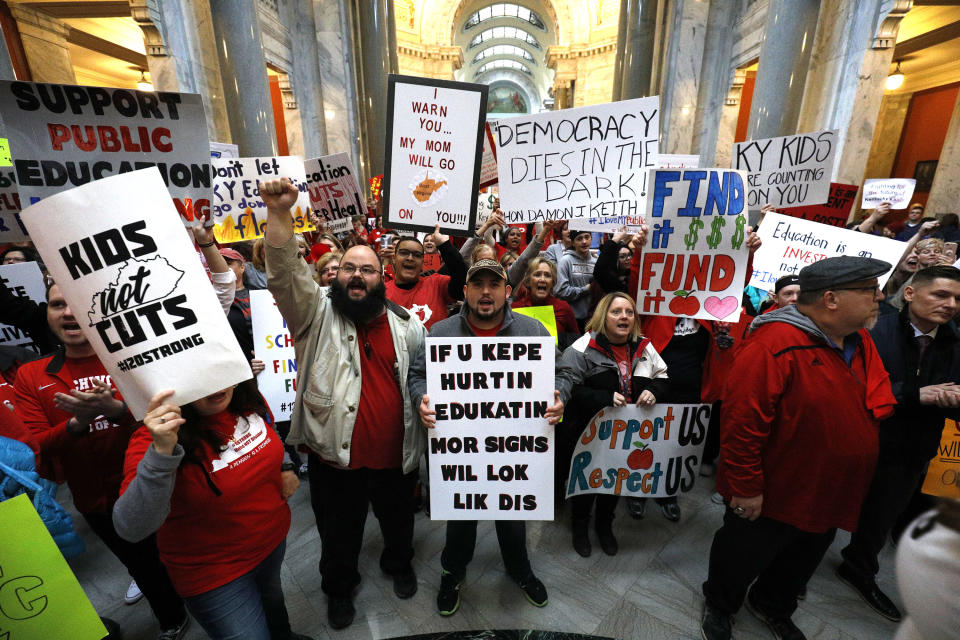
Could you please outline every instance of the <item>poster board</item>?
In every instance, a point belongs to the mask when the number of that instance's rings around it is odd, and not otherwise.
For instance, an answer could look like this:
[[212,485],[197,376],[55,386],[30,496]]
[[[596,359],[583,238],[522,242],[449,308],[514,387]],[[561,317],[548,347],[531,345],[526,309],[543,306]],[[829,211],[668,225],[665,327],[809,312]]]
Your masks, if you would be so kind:
[[527,307],[518,307],[512,308],[513,312],[533,318],[541,322],[553,338],[555,344],[559,344],[555,309],[551,306],[529,306]]
[[382,190],[383,198],[384,226],[390,229],[432,231],[438,223],[443,234],[469,236],[475,228],[475,200],[480,180],[488,87],[484,85],[389,74],[388,78],[387,143],[384,164],[387,169]]
[[367,211],[357,178],[348,154],[344,152],[307,160],[304,164],[310,206],[317,216],[326,222],[328,229],[334,233],[340,233],[352,230],[352,216],[359,215],[367,216]]
[[643,252],[636,300],[639,312],[645,315],[659,315],[736,322],[740,313],[742,293],[747,274],[748,250],[745,243],[747,231],[746,178],[745,173],[728,169],[651,169],[649,179],[651,193],[647,200],[646,220],[650,230]]
[[277,308],[273,295],[266,289],[249,291],[252,329],[255,357],[265,363],[265,368],[257,377],[257,385],[267,402],[277,421],[290,420],[295,400],[297,385],[297,365],[293,340],[285,321]]
[[946,419],[941,435],[941,440],[937,453],[930,462],[921,489],[923,493],[934,496],[953,499],[960,499],[960,424],[956,420]]
[[867,179],[864,183],[861,205],[862,209],[875,209],[880,203],[889,202],[891,209],[905,209],[910,205],[916,184],[916,179]]
[[838,142],[838,133],[835,129],[816,132],[734,143],[732,156],[734,169],[745,171],[748,176],[748,209],[758,210],[768,203],[777,208],[805,206],[826,203],[829,197],[831,180]]
[[238,145],[234,144],[210,141],[210,152],[211,158],[239,158],[239,150]]
[[105,178],[48,197],[24,210],[21,215],[42,258],[75,315],[81,329],[137,419],[143,419],[149,399],[160,390],[177,390],[169,402],[182,405],[253,377],[247,359],[241,351],[190,238],[178,218],[158,170],[154,167]]
[[[46,288],[43,280],[43,276],[37,262],[25,262],[0,266],[0,280],[14,296],[32,300],[38,304],[46,302]],[[21,329],[10,325],[0,324],[0,346],[19,346],[29,348],[39,352],[30,337]]]
[[813,205],[801,207],[793,207],[778,209],[778,213],[836,227],[845,228],[854,204],[859,186],[839,183],[830,183],[830,194],[826,203],[819,205]]
[[426,341],[427,392],[437,419],[436,427],[428,430],[431,518],[441,520],[552,520],[554,513],[553,487],[554,451],[554,429],[542,415],[554,402],[555,347],[550,337],[480,338],[437,338],[427,336]]
[[664,154],[662,153],[658,155],[657,168],[699,168],[699,155],[681,154]]
[[496,184],[498,179],[497,166],[496,148],[491,127],[496,125],[496,120],[486,122],[484,126],[484,135],[481,164],[479,188],[483,189]]
[[15,242],[21,242],[29,240],[25,229],[20,222],[17,214],[21,208],[16,182],[15,173],[9,151],[9,144],[7,138],[0,138],[0,243]]
[[477,230],[487,221],[494,210],[494,201],[498,198],[498,194],[492,191],[478,194],[477,199],[477,207],[475,225]]

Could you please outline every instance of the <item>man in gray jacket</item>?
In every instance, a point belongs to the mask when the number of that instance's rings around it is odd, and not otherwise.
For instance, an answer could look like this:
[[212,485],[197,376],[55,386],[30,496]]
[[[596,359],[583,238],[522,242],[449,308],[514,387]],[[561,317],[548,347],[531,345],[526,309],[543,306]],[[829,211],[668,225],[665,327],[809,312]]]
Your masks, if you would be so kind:
[[293,336],[298,366],[297,391],[288,443],[308,446],[311,499],[322,542],[320,568],[323,590],[328,596],[328,622],[334,630],[349,626],[354,619],[353,593],[360,580],[357,565],[368,508],[371,504],[385,538],[379,566],[393,578],[394,593],[400,598],[410,598],[417,592],[417,579],[411,564],[414,523],[413,496],[419,462],[425,447],[425,432],[407,390],[407,371],[414,356],[423,349],[425,330],[417,318],[386,298],[379,256],[366,245],[351,247],[341,258],[338,275],[329,288],[319,287],[299,254],[290,212],[299,192],[286,178],[260,184],[261,197],[269,209],[264,241],[268,287]]

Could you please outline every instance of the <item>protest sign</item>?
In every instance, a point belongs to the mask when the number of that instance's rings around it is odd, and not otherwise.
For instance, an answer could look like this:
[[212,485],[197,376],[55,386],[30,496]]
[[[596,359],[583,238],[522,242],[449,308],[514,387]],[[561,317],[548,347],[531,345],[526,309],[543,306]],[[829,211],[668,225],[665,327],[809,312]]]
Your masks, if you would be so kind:
[[0,546],[0,638],[19,640],[36,640],[68,637],[77,640],[99,640],[107,635],[107,631],[27,495],[23,494],[0,503],[0,529],[3,533],[3,542]]
[[431,517],[438,520],[553,520],[553,508],[554,429],[543,415],[554,402],[554,345],[549,337],[481,338],[438,338],[426,337],[427,392],[437,420],[436,427],[429,430],[429,454]]
[[494,141],[491,126],[495,125],[496,121],[488,121],[484,127],[484,135],[482,152],[479,188],[485,188],[490,186],[496,184],[498,179],[497,168],[496,147]]
[[758,210],[768,203],[778,208],[821,204],[827,202],[830,192],[830,186],[838,139],[838,132],[833,130],[748,141],[736,143],[733,148],[733,168],[748,173],[748,207],[752,210]]
[[[36,261],[20,263],[0,266],[0,281],[14,297],[31,299],[38,304],[46,302],[46,291],[42,273]],[[33,343],[31,339],[23,330],[13,326],[0,324],[0,346],[24,346],[39,351]]]
[[257,384],[273,413],[277,421],[289,420],[294,406],[297,384],[297,364],[292,337],[271,293],[266,290],[251,290],[250,295],[250,306],[255,357],[264,362],[265,368],[257,378]]
[[7,138],[0,138],[0,167],[9,167],[13,166],[12,157],[9,148],[9,142]]
[[836,183],[831,183],[829,196],[827,202],[821,205],[815,205],[799,207],[780,208],[777,213],[838,227],[845,228],[858,191],[857,185],[852,185]]
[[384,227],[411,230],[433,230],[438,223],[443,233],[462,236],[469,235],[475,227],[475,198],[479,189],[488,89],[486,85],[447,81],[390,74],[388,80],[386,171],[383,192]]
[[693,489],[706,441],[706,433],[712,409],[711,405],[689,404],[658,404],[649,408],[628,404],[622,407],[608,407],[598,412],[590,421],[577,442],[571,461],[566,497],[593,493],[645,497],[670,497]]
[[651,232],[642,253],[637,301],[640,313],[736,322],[739,315],[743,288],[747,272],[748,250],[745,243],[746,235],[745,176],[742,172],[726,169],[651,169],[649,179],[651,193],[647,200],[646,219]]
[[105,178],[50,196],[24,210],[21,216],[40,254],[76,318],[77,323],[138,420],[144,417],[149,399],[160,390],[177,390],[170,402],[180,406],[250,378],[252,374],[189,237],[178,218],[157,167]]
[[497,193],[489,191],[487,192],[478,194],[477,201],[477,206],[475,226],[478,229],[487,221],[494,210],[494,204],[498,197]]
[[233,144],[210,141],[210,152],[211,158],[239,158],[239,152],[238,145]]
[[647,169],[656,166],[659,130],[659,96],[547,112],[497,121],[496,140],[501,205],[507,223],[529,223],[555,219],[570,219],[571,230],[582,220],[596,230],[638,225],[645,209]]
[[362,195],[348,153],[339,153],[308,160],[304,164],[310,206],[321,219],[325,220],[329,231],[339,233],[352,230],[352,215],[367,215]]
[[656,167],[661,168],[699,168],[699,155],[675,154],[658,154]]
[[0,81],[0,114],[7,129],[22,205],[27,206],[41,199],[70,188],[109,176],[156,166],[184,222],[190,224],[209,212],[211,186],[210,157],[205,116],[200,95],[97,87]]
[[234,158],[212,159],[212,166],[214,171],[212,218],[216,240],[220,243],[232,243],[262,237],[267,219],[267,208],[259,194],[258,182],[287,177],[301,193],[292,209],[294,232],[299,233],[316,229],[308,220],[310,205],[303,160],[297,156],[282,157]]
[[757,231],[763,245],[754,254],[750,285],[765,290],[772,290],[776,280],[785,275],[798,274],[803,267],[823,259],[842,255],[870,257],[886,261],[892,265],[891,270],[879,278],[879,285],[883,286],[902,256],[906,244],[885,237],[862,233],[774,213],[768,213]]
[[553,338],[555,344],[558,344],[558,332],[556,320],[555,311],[552,306],[531,306],[529,307],[516,307],[511,310],[516,313],[534,318],[541,322]]
[[30,239],[20,221],[18,213],[21,209],[21,205],[14,170],[10,169],[11,163],[0,169],[0,243],[13,242],[22,242]]
[[864,209],[873,209],[883,202],[890,203],[890,209],[904,209],[908,207],[914,192],[916,183],[916,179],[869,179],[864,182],[861,206]]
[[940,445],[937,453],[930,462],[921,490],[925,494],[956,500],[960,498],[960,424],[956,420],[946,419],[941,435]]

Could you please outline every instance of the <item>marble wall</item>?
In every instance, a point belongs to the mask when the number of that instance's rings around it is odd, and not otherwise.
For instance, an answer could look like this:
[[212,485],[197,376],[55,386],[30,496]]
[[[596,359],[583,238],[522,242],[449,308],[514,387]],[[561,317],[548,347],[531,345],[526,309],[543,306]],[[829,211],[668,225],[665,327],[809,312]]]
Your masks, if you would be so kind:
[[10,3],[9,6],[17,25],[32,77],[34,82],[41,82],[75,84],[76,80],[71,61],[66,39],[68,28],[63,22],[44,13],[22,5]]
[[936,173],[927,204],[927,210],[933,213],[942,213],[947,212],[960,213],[960,95],[954,106],[944,144],[940,154]]
[[675,0],[672,29],[668,44],[667,63],[668,74],[664,75],[661,90],[661,112],[660,121],[661,135],[660,148],[663,153],[688,154],[693,152],[692,146],[705,41],[710,3],[703,0]]
[[323,111],[328,153],[348,152],[357,170],[363,171],[359,145],[359,131],[357,125],[356,106],[352,51],[352,45],[349,16],[342,11],[344,0],[313,0],[319,68],[322,85]]

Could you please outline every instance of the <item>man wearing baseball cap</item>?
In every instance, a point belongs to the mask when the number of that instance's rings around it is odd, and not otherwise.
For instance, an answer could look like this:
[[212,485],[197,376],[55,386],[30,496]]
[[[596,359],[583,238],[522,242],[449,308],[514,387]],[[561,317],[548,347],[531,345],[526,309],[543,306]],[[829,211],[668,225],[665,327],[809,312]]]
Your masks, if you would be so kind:
[[896,403],[881,359],[867,329],[876,323],[882,298],[877,278],[890,270],[892,265],[876,259],[843,256],[816,262],[799,273],[800,294],[796,304],[758,316],[733,365],[725,395],[717,486],[727,505],[722,527],[715,534],[710,555],[702,633],[706,640],[730,639],[731,618],[743,604],[779,638],[800,639],[805,637],[791,620],[799,595],[825,554],[839,528],[854,531],[878,456],[878,424],[892,414]]

